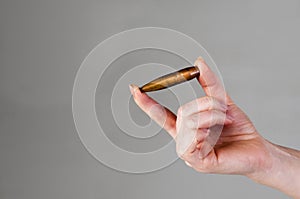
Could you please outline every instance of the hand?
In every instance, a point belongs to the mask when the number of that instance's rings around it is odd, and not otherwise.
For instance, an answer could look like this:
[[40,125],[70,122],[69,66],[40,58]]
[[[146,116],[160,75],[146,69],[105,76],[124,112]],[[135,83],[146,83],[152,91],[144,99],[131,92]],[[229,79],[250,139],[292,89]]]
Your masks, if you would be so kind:
[[294,194],[295,190],[282,183],[282,179],[268,176],[285,167],[278,166],[280,161],[286,161],[289,155],[287,151],[283,152],[281,148],[272,144],[259,135],[253,124],[245,114],[237,107],[224,90],[222,84],[215,74],[210,69],[202,58],[198,58],[194,64],[200,69],[200,76],[198,80],[206,95],[205,97],[199,98],[180,107],[178,110],[177,116],[165,107],[161,105],[144,93],[141,93],[137,86],[131,85],[131,92],[137,105],[154,120],[166,130],[176,141],[176,147],[178,155],[191,167],[200,172],[211,173],[234,174],[238,174],[247,176],[258,182],[277,188],[289,194]]
[[[261,154],[261,150],[264,140],[259,136],[251,122],[247,117],[232,101],[226,94],[220,81],[207,65],[202,58],[198,58],[194,64],[199,68],[201,74],[198,80],[205,92],[206,96],[195,100],[184,105],[179,108],[177,116],[166,108],[160,105],[146,94],[139,91],[138,87],[134,86],[131,90],[135,101],[140,108],[145,111],[148,115],[169,132],[172,137],[176,139],[178,154],[188,165],[201,172],[225,173],[245,174],[250,173],[254,170],[255,164],[260,164],[256,161],[258,154]],[[220,137],[215,136],[218,141],[214,147],[212,146],[217,140],[212,140],[207,138],[213,137],[213,126],[218,131],[222,131]]]

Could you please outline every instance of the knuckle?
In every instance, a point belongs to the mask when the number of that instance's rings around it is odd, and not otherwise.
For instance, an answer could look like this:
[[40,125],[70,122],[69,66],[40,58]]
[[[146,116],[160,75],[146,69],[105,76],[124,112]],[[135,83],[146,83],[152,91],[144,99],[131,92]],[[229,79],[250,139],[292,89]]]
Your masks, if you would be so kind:
[[205,115],[205,119],[208,120],[212,120],[215,114],[215,110],[210,110],[206,112]]
[[190,128],[194,128],[197,123],[196,119],[193,117],[189,117],[184,121],[187,127]]
[[210,116],[215,116],[221,113],[217,110],[210,110],[209,112]]
[[216,104],[215,99],[213,97],[209,96],[204,96],[206,97],[202,98],[202,102],[199,103],[207,104],[205,105],[209,108],[207,109],[210,110],[214,108]]
[[206,96],[204,97],[198,99],[200,99],[200,103],[209,103],[211,97],[210,96]]
[[209,126],[212,126],[216,124],[217,122],[218,115],[217,117],[218,113],[219,114],[217,110],[211,110],[207,112],[207,121],[209,122]]

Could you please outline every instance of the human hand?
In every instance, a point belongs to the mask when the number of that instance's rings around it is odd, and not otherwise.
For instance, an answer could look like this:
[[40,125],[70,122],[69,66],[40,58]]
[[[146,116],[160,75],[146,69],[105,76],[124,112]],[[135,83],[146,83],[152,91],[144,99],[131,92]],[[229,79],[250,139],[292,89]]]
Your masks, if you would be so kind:
[[[194,65],[198,67],[200,71],[200,76],[198,80],[204,91],[206,96],[192,101],[182,106],[178,109],[177,116],[144,93],[141,93],[137,86],[131,85],[130,89],[135,101],[139,107],[170,134],[175,139],[177,152],[180,157],[191,167],[200,172],[209,173],[234,174],[245,175],[258,182],[281,190],[291,195],[295,194],[297,190],[283,182],[288,182],[291,178],[295,178],[293,175],[287,176],[285,181],[277,173],[285,169],[290,169],[290,165],[299,165],[299,162],[294,162],[289,156],[296,154],[300,156],[299,152],[290,152],[269,142],[259,135],[253,124],[246,115],[231,99],[225,91],[221,82],[208,66],[202,58],[198,58]],[[292,162],[291,164],[282,164],[282,162]],[[296,170],[300,175],[300,171],[294,168],[291,169]]]
[[178,110],[177,116],[144,93],[141,93],[137,86],[132,86],[131,90],[135,101],[139,107],[143,110],[154,120],[160,125],[165,128],[176,141],[178,154],[188,165],[201,172],[226,173],[244,174],[251,173],[258,163],[257,155],[261,154],[261,148],[263,148],[264,140],[259,136],[251,122],[247,117],[233,102],[227,95],[224,90],[222,83],[207,65],[203,59],[198,58],[194,64],[200,69],[200,76],[198,80],[207,96],[199,98],[180,107]]

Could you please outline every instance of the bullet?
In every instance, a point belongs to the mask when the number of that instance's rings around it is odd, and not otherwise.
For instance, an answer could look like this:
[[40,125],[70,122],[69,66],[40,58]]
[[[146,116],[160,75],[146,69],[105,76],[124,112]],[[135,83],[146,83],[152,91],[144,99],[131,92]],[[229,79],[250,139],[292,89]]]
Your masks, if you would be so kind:
[[140,87],[141,92],[150,92],[164,89],[190,80],[200,75],[200,72],[197,66],[191,66],[169,74],[165,75],[154,80]]

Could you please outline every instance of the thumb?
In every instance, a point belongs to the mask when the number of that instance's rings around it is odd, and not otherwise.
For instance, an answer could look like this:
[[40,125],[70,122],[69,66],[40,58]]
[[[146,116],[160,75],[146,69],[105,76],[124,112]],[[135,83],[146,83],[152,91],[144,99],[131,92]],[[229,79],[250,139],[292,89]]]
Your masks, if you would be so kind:
[[226,94],[225,89],[222,82],[215,73],[211,70],[202,57],[200,57],[195,61],[194,65],[198,67],[200,71],[200,75],[198,79],[198,80],[206,95],[209,96],[216,98],[224,104],[226,104]]

